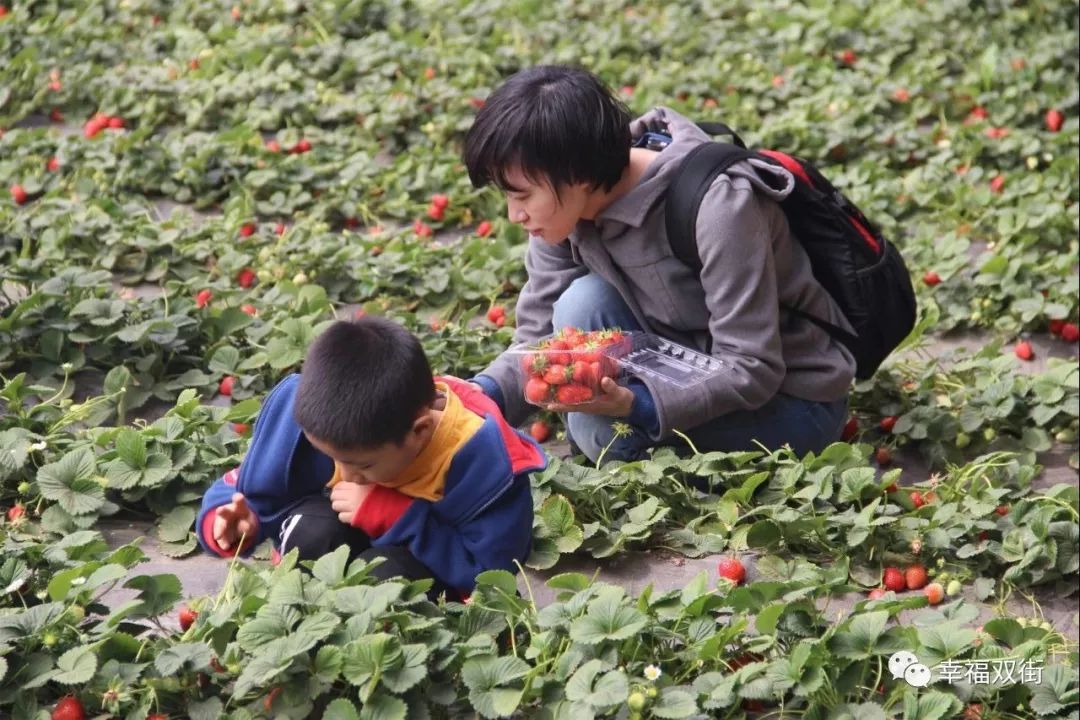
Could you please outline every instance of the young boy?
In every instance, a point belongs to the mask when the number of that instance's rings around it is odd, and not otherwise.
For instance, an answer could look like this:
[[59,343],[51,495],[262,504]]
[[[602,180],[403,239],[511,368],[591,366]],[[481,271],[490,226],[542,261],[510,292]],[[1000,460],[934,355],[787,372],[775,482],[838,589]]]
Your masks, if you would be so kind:
[[268,537],[282,555],[296,548],[301,559],[315,559],[345,543],[354,557],[387,559],[372,573],[377,577],[434,578],[431,598],[445,591],[455,599],[471,592],[477,573],[490,569],[516,570],[515,561],[524,562],[530,550],[533,513],[529,473],[546,467],[546,457],[537,445],[506,423],[494,402],[470,384],[452,377],[434,377],[419,341],[401,325],[385,319],[368,317],[334,323],[311,345],[300,374],[287,377],[270,392],[256,422],[250,448],[240,467],[229,472],[208,489],[195,525],[202,547],[221,556],[244,554]]

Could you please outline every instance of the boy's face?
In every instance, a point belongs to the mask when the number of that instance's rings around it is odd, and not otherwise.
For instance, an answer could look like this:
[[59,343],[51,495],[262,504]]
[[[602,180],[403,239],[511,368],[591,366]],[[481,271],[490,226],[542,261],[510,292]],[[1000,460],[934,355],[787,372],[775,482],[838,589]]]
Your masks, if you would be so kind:
[[348,449],[339,448],[305,433],[312,446],[335,461],[340,469],[342,481],[365,485],[392,485],[427,445],[435,425],[427,415],[418,418],[400,445],[391,442],[372,448]]
[[506,173],[507,187],[503,188],[508,207],[508,216],[511,221],[522,225],[531,236],[536,236],[551,244],[558,244],[567,238],[583,215],[589,195],[586,184],[563,186],[558,197],[549,181],[530,180],[519,168],[509,168]]

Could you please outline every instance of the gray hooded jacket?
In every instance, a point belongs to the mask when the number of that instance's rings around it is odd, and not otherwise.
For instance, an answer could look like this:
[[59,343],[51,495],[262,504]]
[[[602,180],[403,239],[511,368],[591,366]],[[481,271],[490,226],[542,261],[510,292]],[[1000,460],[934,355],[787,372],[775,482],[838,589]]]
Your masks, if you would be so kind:
[[[687,430],[731,411],[760,408],[778,392],[813,401],[835,401],[847,395],[856,364],[850,352],[817,326],[781,310],[781,304],[796,307],[839,326],[851,329],[837,305],[813,276],[808,256],[791,234],[786,217],[777,202],[791,192],[795,181],[788,171],[757,159],[738,163],[716,179],[702,201],[695,229],[703,268],[699,276],[673,254],[665,230],[663,196],[689,149],[711,139],[691,121],[668,108],[658,107],[630,124],[635,139],[648,131],[667,133],[673,140],[650,165],[636,187],[607,207],[594,221],[580,221],[568,239],[556,246],[531,238],[525,259],[528,277],[517,304],[515,342],[532,342],[552,332],[552,305],[574,280],[592,271],[616,288],[644,330],[704,352],[711,337],[711,354],[724,364],[720,375],[689,390],[643,379],[657,407],[660,441],[674,429]],[[498,382],[509,422],[520,425],[535,408],[523,400],[523,378],[514,356],[503,353],[483,373]]]

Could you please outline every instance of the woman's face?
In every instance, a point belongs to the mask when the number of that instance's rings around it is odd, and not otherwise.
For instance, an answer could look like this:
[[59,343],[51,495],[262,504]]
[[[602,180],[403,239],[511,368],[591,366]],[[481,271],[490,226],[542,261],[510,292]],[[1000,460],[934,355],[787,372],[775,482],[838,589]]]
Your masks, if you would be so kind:
[[519,168],[512,168],[505,173],[508,184],[503,190],[507,200],[509,220],[523,226],[530,236],[539,238],[550,244],[557,244],[566,239],[584,213],[589,195],[588,189],[584,184],[563,186],[558,197],[549,181],[530,180]]

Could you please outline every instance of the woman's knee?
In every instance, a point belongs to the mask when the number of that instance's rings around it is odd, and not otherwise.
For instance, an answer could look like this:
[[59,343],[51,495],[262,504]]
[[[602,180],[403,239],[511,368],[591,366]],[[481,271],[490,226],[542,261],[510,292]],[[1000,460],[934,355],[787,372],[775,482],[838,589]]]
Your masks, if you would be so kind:
[[594,273],[590,273],[573,281],[553,304],[553,328],[575,327],[586,330],[593,330],[617,326],[626,329],[637,329],[637,323],[625,302],[613,286]]

